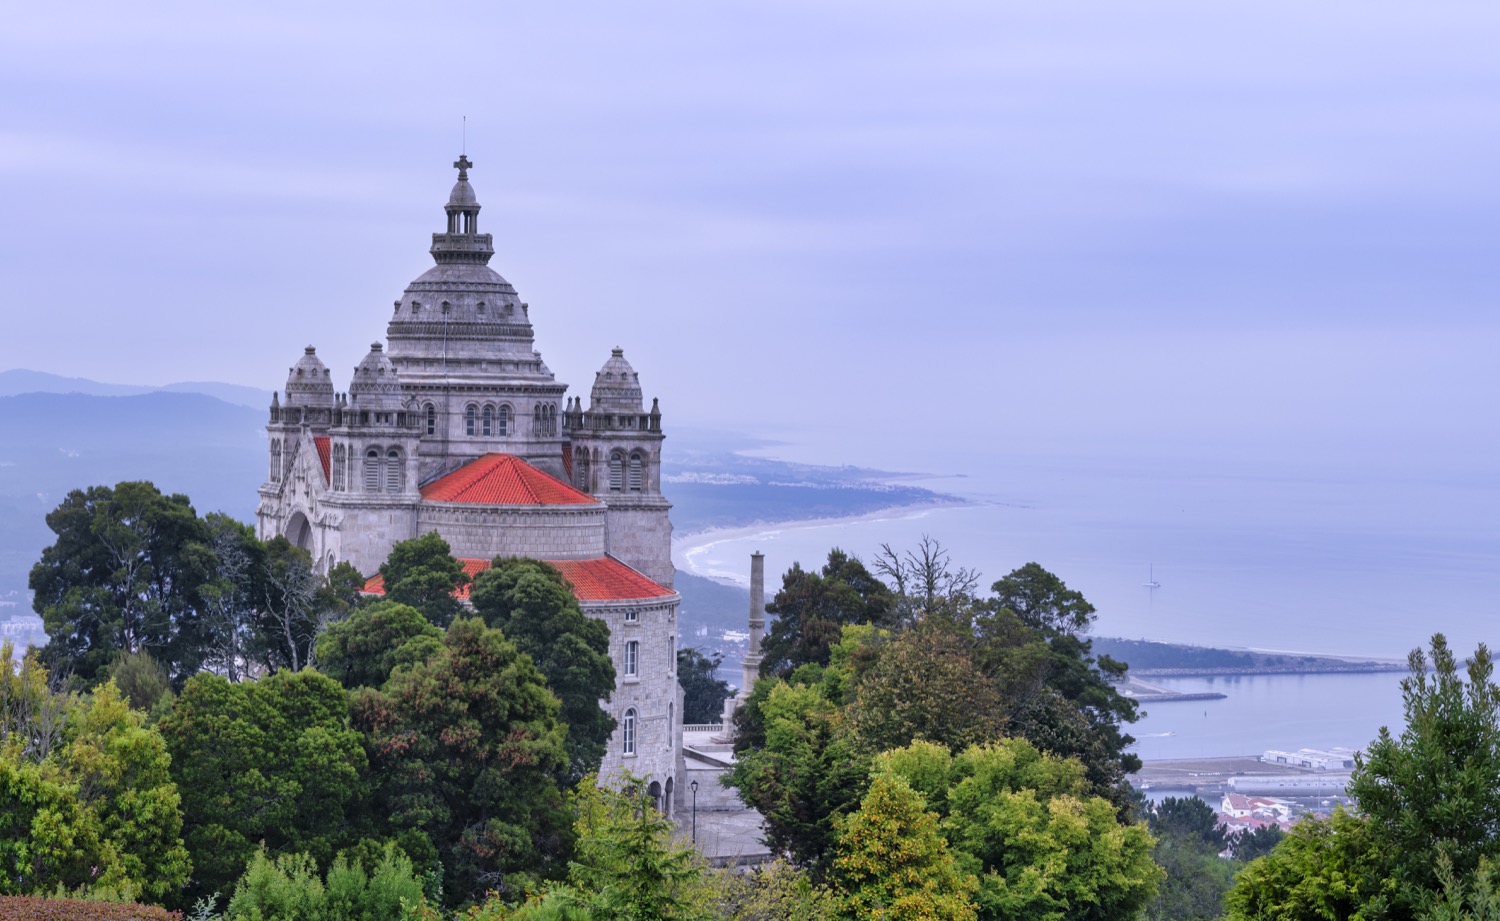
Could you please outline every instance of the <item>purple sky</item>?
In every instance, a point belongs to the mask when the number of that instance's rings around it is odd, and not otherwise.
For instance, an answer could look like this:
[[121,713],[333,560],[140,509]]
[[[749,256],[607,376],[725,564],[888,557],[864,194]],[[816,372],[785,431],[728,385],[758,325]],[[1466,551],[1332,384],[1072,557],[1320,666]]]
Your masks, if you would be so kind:
[[12,4],[0,29],[0,272],[8,301],[0,364],[126,383],[210,379],[277,388],[305,344],[316,345],[342,388],[408,281],[426,268],[467,114],[472,176],[500,270],[530,303],[539,349],[558,377],[584,392],[613,345],[623,346],[672,424],[787,435],[816,444],[823,459],[933,467],[932,455],[1107,443],[1120,452],[1356,458],[1495,467],[1500,258],[1500,8],[1483,3],[1049,3],[317,4]]

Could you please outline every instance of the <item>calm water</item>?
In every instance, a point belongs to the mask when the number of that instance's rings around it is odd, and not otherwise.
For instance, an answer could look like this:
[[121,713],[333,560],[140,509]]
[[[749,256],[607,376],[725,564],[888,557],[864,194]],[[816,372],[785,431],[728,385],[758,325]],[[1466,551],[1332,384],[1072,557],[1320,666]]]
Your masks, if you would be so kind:
[[[921,485],[965,498],[970,505],[890,513],[849,521],[796,523],[702,535],[677,541],[676,565],[701,574],[747,582],[749,553],[758,549],[767,555],[768,595],[793,561],[817,567],[835,545],[869,560],[883,543],[907,549],[928,533],[945,543],[955,563],[980,569],[986,584],[1028,561],[1039,561],[1098,607],[1097,634],[1219,646],[1398,658],[1442,630],[1460,655],[1500,637],[1500,489],[1491,473],[1466,475],[1438,465],[1425,472],[1235,464],[1202,465],[1053,458],[996,460],[951,468],[965,478],[931,479]],[[1211,686],[1230,695],[1223,701],[1158,705],[1134,731],[1144,758],[1256,753],[1270,747],[1364,746],[1382,724],[1401,725],[1399,673],[1369,675],[1266,676],[1173,682],[1187,690]],[[1161,587],[1146,588],[1149,572]]]
[[1336,746],[1363,749],[1385,725],[1398,735],[1404,723],[1399,685],[1403,672],[1343,675],[1265,675],[1218,678],[1151,679],[1155,683],[1188,692],[1216,691],[1229,695],[1221,700],[1165,702],[1146,707],[1146,715],[1128,730],[1137,740],[1134,750],[1143,760],[1259,754],[1267,749],[1329,748]]

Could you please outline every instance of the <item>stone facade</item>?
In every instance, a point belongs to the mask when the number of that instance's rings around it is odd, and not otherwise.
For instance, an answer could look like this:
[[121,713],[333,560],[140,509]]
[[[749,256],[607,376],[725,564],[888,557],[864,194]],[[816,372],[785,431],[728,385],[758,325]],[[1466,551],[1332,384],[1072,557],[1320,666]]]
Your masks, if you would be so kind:
[[322,571],[345,560],[367,575],[375,572],[396,542],[437,530],[460,558],[484,562],[497,556],[526,556],[560,563],[575,561],[607,574],[623,563],[634,575],[575,589],[585,612],[608,623],[618,682],[610,701],[600,703],[619,721],[602,769],[606,775],[627,769],[659,793],[668,809],[681,797],[681,690],[676,681],[677,606],[670,552],[670,504],[660,493],[661,415],[656,399],[646,410],[638,375],[616,348],[596,376],[587,407],[558,382],[535,348],[530,308],[490,265],[493,238],[477,231],[480,206],[466,174],[473,164],[461,156],[458,177],[445,208],[446,227],[432,236],[433,266],[407,286],[388,320],[385,344],[374,342],[342,394],[311,345],[290,369],[284,394],[273,397],[268,425],[268,476],[260,491],[256,530],[263,540],[282,535],[307,551]]

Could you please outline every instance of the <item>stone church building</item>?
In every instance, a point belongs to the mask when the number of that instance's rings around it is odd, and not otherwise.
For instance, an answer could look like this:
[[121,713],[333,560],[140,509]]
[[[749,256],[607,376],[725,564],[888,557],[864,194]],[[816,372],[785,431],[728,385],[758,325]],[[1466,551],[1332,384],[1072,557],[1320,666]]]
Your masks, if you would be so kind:
[[[661,416],[655,399],[647,410],[637,374],[617,347],[597,373],[586,405],[553,376],[535,347],[529,307],[492,267],[492,237],[478,232],[479,203],[467,176],[472,163],[461,156],[442,231],[431,236],[434,265],[409,284],[390,315],[385,345],[375,341],[341,394],[311,345],[290,370],[283,396],[273,396],[268,427],[269,473],[260,491],[256,530],[263,540],[282,534],[309,553],[323,572],[341,560],[374,574],[396,542],[437,531],[472,576],[498,556],[522,556],[548,561],[567,577],[585,613],[608,622],[617,686],[605,707],[618,722],[601,770],[606,775],[626,770],[645,780],[667,810],[681,794],[681,691],[676,679],[677,595],[672,588],[670,505],[660,492]],[[383,591],[377,575],[365,590]]]

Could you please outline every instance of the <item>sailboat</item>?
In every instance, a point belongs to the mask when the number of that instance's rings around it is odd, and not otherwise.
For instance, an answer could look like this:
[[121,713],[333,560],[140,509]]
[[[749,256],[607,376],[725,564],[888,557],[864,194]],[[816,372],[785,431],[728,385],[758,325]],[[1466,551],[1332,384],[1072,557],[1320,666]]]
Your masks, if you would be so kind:
[[1160,583],[1154,579],[1154,563],[1152,563],[1148,572],[1148,580],[1143,586],[1153,590],[1160,587]]

